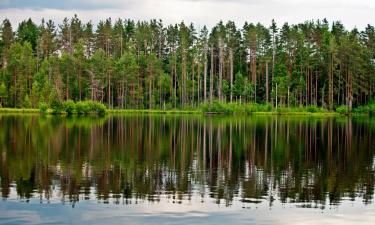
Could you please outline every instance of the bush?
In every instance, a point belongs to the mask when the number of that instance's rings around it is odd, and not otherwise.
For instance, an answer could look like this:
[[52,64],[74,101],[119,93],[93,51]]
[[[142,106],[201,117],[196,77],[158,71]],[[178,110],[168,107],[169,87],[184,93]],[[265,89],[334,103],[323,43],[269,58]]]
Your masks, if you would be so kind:
[[77,114],[91,114],[96,113],[102,115],[106,113],[107,109],[107,107],[103,104],[98,102],[90,101],[82,101],[84,102],[80,102],[76,103],[75,108]]
[[25,108],[32,108],[31,102],[29,97],[27,94],[24,99],[23,106]]
[[40,112],[43,114],[46,114],[48,109],[48,105],[44,102],[40,102],[39,105]]
[[369,108],[371,107],[369,106],[359,106],[353,110],[354,113],[359,114],[369,113],[370,112]]
[[314,105],[311,105],[306,108],[307,112],[314,113],[320,112],[324,112],[326,111],[322,108],[318,107]]
[[373,103],[371,104],[369,104],[368,107],[368,111],[370,115],[375,115],[375,104]]
[[216,100],[211,103],[213,104],[205,103],[201,105],[201,110],[204,112],[218,113],[222,113],[229,114],[234,112],[233,108],[231,107],[227,104]]
[[94,106],[95,112],[99,114],[100,115],[104,115],[107,111],[107,107],[103,104],[98,102],[94,102]]
[[75,105],[74,101],[70,100],[63,102],[63,110],[68,114],[74,114],[75,112],[76,105]]
[[56,114],[63,113],[64,111],[62,103],[59,98],[56,90],[52,90],[49,97],[49,103],[51,110],[52,108],[52,113]]
[[204,112],[220,113],[229,114],[236,114],[236,113],[240,114],[247,113],[245,114],[250,114],[256,112],[268,112],[272,111],[272,106],[269,104],[260,104],[254,103],[244,104],[240,104],[235,102],[231,103],[227,103],[218,101],[214,101],[211,105],[207,103],[202,104],[200,108]]
[[341,114],[347,114],[349,111],[347,106],[346,105],[342,105],[336,108],[336,112],[340,113]]
[[52,108],[52,113],[57,114],[63,113],[65,112],[63,106],[63,104],[59,101],[52,101],[50,105],[51,110]]

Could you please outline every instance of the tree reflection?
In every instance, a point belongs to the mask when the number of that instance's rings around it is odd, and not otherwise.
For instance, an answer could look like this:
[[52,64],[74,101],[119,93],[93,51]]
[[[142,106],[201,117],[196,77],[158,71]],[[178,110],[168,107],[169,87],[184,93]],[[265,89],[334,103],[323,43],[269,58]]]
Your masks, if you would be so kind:
[[111,200],[117,204],[128,204],[143,201],[157,202],[164,198],[176,203],[189,200],[193,197],[209,198],[220,204],[231,205],[235,200],[247,203],[258,203],[266,200],[272,207],[274,201],[299,203],[308,207],[317,207],[329,204],[339,204],[344,198],[353,200],[360,197],[366,205],[373,200],[374,186],[374,149],[371,141],[374,137],[374,121],[370,119],[331,118],[249,117],[245,118],[190,116],[127,116],[98,119],[92,118],[78,118],[23,116],[2,116],[0,120],[1,126],[0,135],[1,157],[0,166],[1,194],[4,199],[8,198],[14,186],[18,196],[25,199],[38,198],[44,201],[53,198],[73,204],[82,199],[96,199],[100,202],[107,203]]

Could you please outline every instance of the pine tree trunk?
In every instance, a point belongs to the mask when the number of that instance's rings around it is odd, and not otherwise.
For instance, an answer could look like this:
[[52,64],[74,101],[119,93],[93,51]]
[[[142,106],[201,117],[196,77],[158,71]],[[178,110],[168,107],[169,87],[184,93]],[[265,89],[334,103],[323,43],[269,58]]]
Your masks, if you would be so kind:
[[266,80],[265,84],[266,94],[266,103],[270,102],[269,101],[269,76],[268,65],[268,61],[266,61]]
[[213,98],[213,82],[214,70],[213,66],[214,68],[214,53],[213,46],[211,46],[211,66],[210,70],[211,68],[210,75],[210,104],[212,104]]
[[219,100],[222,100],[222,84],[223,68],[223,54],[222,45],[222,41],[220,38],[219,43],[219,77],[218,90],[218,94]]
[[207,56],[207,45],[205,46],[204,61],[204,77],[203,86],[204,98],[204,102],[208,101],[207,100],[207,59],[208,61]]
[[328,98],[329,109],[332,110],[333,110],[333,54],[331,53],[329,69],[329,73],[328,88],[329,89]]
[[234,74],[232,73],[234,73],[233,68],[233,51],[234,50],[230,49],[229,57],[230,59],[229,58],[230,62],[230,102],[232,102],[233,96],[233,78]]
[[197,83],[198,85],[197,90],[198,94],[197,99],[198,97],[197,101],[199,105],[200,102],[201,88],[201,81],[200,77],[201,73],[200,75],[201,65],[199,61],[198,65],[197,78]]

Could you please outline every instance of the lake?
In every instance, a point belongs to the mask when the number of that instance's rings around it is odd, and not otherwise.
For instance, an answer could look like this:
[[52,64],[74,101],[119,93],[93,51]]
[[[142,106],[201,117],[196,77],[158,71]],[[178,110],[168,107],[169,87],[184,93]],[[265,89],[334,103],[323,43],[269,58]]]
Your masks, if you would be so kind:
[[237,117],[190,115],[133,115],[84,118],[0,115],[0,181],[0,224],[220,224],[375,224],[374,188],[375,184],[375,119],[366,118],[283,116],[261,116]]

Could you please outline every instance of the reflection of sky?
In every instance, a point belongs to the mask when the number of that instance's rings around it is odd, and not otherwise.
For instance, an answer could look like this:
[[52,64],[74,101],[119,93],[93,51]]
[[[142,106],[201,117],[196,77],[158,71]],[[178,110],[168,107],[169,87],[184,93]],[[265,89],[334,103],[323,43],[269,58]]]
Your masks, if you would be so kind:
[[215,201],[208,196],[202,197],[196,193],[192,195],[190,200],[183,200],[181,204],[173,203],[173,199],[169,199],[162,196],[160,198],[160,202],[139,201],[136,205],[134,201],[130,205],[123,204],[121,198],[119,204],[115,204],[113,199],[109,200],[108,204],[99,204],[93,195],[91,200],[84,200],[81,196],[79,202],[73,206],[68,202],[62,204],[58,194],[58,190],[54,190],[53,198],[47,203],[41,203],[37,195],[28,202],[22,201],[18,199],[15,188],[12,188],[10,197],[6,200],[2,200],[0,204],[0,224],[39,224],[48,223],[59,224],[63,223],[72,224],[103,224],[110,220],[112,224],[217,224],[278,224],[282,225],[299,224],[340,224],[344,225],[349,224],[375,224],[375,204],[366,205],[359,199],[352,201],[345,200],[338,206],[333,206],[327,205],[325,209],[315,208],[305,208],[297,207],[301,204],[286,204],[276,200],[270,209],[268,201],[263,201],[259,204],[253,204],[241,203],[238,198],[234,200],[232,205],[229,208],[222,204],[216,204]]

